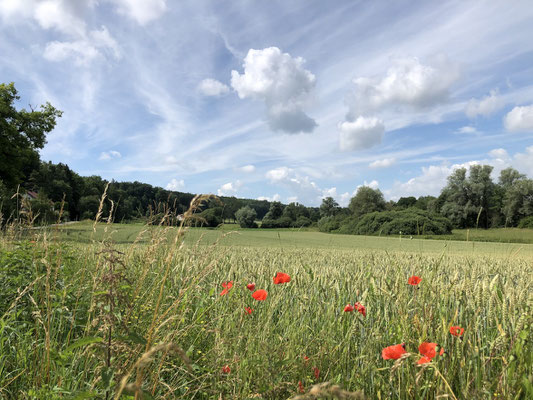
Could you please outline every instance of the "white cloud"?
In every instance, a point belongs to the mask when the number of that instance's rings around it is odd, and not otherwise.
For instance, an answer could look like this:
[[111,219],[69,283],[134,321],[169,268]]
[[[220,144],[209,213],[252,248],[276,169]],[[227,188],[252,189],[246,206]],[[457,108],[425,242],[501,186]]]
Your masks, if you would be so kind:
[[45,29],[55,29],[67,34],[83,36],[85,30],[85,22],[77,15],[75,6],[66,0],[44,0],[46,1],[37,2],[34,6],[34,17],[41,27]]
[[495,159],[507,160],[509,159],[509,155],[507,151],[506,150],[502,148],[497,148],[499,149],[494,149],[489,152],[489,156]]
[[276,193],[271,197],[265,196],[261,196],[257,197],[257,200],[266,200],[270,202],[276,201],[280,201],[281,197],[280,195]]
[[457,133],[466,134],[471,134],[478,133],[477,129],[475,127],[469,126],[463,126],[457,130]]
[[218,196],[232,196],[236,194],[239,189],[243,186],[243,183],[238,180],[235,182],[229,182],[225,184],[222,185],[217,191]]
[[459,77],[458,68],[443,57],[435,58],[433,66],[421,64],[417,57],[395,59],[383,78],[374,78],[362,77],[354,79],[355,91],[346,98],[350,110],[348,119],[353,119],[357,116],[389,106],[406,106],[416,109],[423,109],[445,101],[448,97],[451,86]]
[[505,128],[509,131],[514,132],[524,131],[529,132],[533,132],[533,104],[528,106],[521,106],[513,108],[509,113],[505,116],[504,121]]
[[379,160],[377,160],[369,164],[369,167],[374,169],[381,168],[386,168],[391,166],[395,164],[397,160],[395,160],[397,159],[393,157],[391,158],[387,158]]
[[447,183],[447,178],[455,169],[462,168],[468,168],[472,165],[481,164],[477,161],[471,161],[461,164],[455,164],[451,166],[443,165],[433,165],[426,167],[422,167],[422,174],[410,179],[406,182],[395,181],[391,189],[384,191],[391,199],[397,199],[406,196],[414,196],[416,197],[428,195],[438,196],[441,190]]
[[212,96],[217,97],[228,93],[230,89],[228,86],[216,80],[208,78],[201,81],[198,88],[201,93],[206,96]]
[[347,121],[340,124],[340,150],[345,151],[366,149],[381,143],[385,128],[382,121],[375,117],[366,117],[360,116],[353,122]]
[[499,110],[504,106],[504,102],[499,96],[497,90],[491,90],[490,95],[486,96],[479,100],[472,98],[468,103],[465,110],[466,115],[470,118],[474,118],[480,115],[486,117],[494,113]]
[[118,13],[125,15],[134,20],[140,25],[144,25],[162,16],[167,9],[166,0],[109,0],[117,6]]
[[104,27],[100,30],[91,31],[88,38],[74,41],[61,42],[57,41],[47,43],[43,56],[49,61],[60,62],[72,58],[77,66],[86,65],[97,58],[101,56],[103,52],[111,54],[115,59],[119,59],[121,55],[118,45],[114,39],[110,35],[106,28]]
[[121,153],[117,151],[113,150],[110,151],[101,153],[99,159],[102,160],[108,160],[120,158],[122,157]]
[[184,188],[185,184],[184,179],[178,180],[174,178],[166,185],[166,190],[174,191],[178,191],[180,189]]
[[231,85],[241,99],[250,98],[264,101],[267,109],[268,122],[271,129],[283,131],[288,133],[311,132],[317,126],[316,122],[302,111],[311,100],[316,80],[314,75],[303,67],[304,59],[300,57],[293,58],[290,54],[281,52],[276,46],[260,50],[250,49],[244,60],[244,74],[234,70],[231,73]]
[[533,178],[533,146],[529,146],[525,149],[525,153],[516,153],[513,158],[513,164],[521,173],[525,173],[531,178]]
[[365,180],[363,185],[361,185],[357,186],[357,189],[364,186],[369,187],[375,190],[379,188],[379,183],[377,180],[373,180],[369,182],[368,182]]
[[242,172],[249,173],[250,173],[254,172],[256,168],[255,167],[255,166],[250,164],[248,165],[243,165],[245,166],[235,168],[235,170]]

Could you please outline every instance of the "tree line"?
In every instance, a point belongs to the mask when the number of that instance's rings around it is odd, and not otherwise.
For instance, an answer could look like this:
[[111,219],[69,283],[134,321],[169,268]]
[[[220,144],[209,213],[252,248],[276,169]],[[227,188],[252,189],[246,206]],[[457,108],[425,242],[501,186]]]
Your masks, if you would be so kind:
[[[513,168],[503,169],[496,183],[490,178],[494,167],[487,165],[472,165],[469,169],[457,168],[449,177],[439,196],[402,197],[397,201],[386,201],[380,190],[364,186],[359,188],[347,207],[342,207],[331,197],[324,198],[320,207],[308,207],[295,202],[287,205],[274,201],[222,197],[210,199],[198,211],[198,217],[194,223],[214,227],[226,221],[237,222],[244,228],[280,228],[317,226],[321,231],[370,234],[379,233],[447,233],[451,228],[527,227],[533,227],[533,181]],[[94,219],[99,210],[102,194],[106,191],[107,201],[101,204],[103,216],[112,213],[114,222],[127,222],[152,218],[165,214],[171,216],[168,223],[179,223],[181,214],[186,210],[195,194],[172,191],[139,182],[109,182],[98,176],[82,177],[66,165],[40,161],[38,151],[46,144],[46,134],[52,131],[62,113],[47,102],[38,109],[17,109],[14,103],[20,99],[13,83],[0,84],[0,220],[0,224],[21,218],[21,213],[30,213],[37,224],[88,219]]]

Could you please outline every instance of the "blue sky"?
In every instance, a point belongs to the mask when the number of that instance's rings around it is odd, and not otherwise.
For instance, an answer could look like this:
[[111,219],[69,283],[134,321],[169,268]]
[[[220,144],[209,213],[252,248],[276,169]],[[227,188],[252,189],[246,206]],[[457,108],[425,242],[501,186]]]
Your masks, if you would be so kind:
[[388,200],[404,196],[437,195],[454,167],[483,163],[494,165],[494,176],[509,165],[533,178],[533,8],[530,1],[334,1],[261,1],[79,0],[0,0],[0,81],[14,82],[22,97],[19,106],[36,105],[48,101],[65,112],[41,153],[42,159],[65,163],[82,175],[100,175],[107,179],[139,181],[175,190],[299,202],[317,206],[324,196],[332,196],[344,206],[360,184],[380,188]]

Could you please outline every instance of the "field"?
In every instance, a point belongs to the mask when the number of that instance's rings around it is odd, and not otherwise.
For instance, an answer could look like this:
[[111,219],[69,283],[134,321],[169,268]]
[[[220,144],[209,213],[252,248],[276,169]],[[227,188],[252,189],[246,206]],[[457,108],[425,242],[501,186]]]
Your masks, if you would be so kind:
[[[24,241],[5,234],[0,243],[0,294],[0,398],[166,398],[231,399],[336,398],[379,399],[488,398],[516,399],[533,397],[531,322],[533,245],[327,235],[318,232],[190,229],[185,235],[176,228],[130,225],[105,225],[75,224],[50,230],[34,229]],[[419,366],[419,345],[423,342],[437,342],[446,352]],[[404,343],[406,352],[399,360],[383,360],[383,348]],[[265,301],[256,301],[245,286],[252,282],[269,293]],[[357,302],[366,307],[366,317],[357,311],[343,312],[345,305]],[[291,282],[275,285],[272,278],[279,272],[290,274]],[[450,334],[450,326],[464,327],[464,334],[458,337]],[[421,276],[419,285],[407,285],[409,276]],[[234,284],[223,296],[223,283],[230,281]]]

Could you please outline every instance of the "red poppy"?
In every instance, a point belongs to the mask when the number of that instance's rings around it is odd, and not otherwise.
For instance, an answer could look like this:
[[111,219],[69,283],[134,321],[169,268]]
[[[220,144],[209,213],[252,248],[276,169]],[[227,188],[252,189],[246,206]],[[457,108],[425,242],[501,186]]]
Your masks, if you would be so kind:
[[304,387],[302,383],[302,381],[298,381],[298,385],[299,391],[300,393],[304,393],[305,391]]
[[227,282],[223,282],[222,284],[223,290],[220,294],[220,296],[227,294],[232,287],[233,285],[233,281],[229,281]]
[[450,329],[450,334],[451,334],[458,337],[462,336],[464,332],[464,328],[462,328],[459,326],[452,326]]
[[408,280],[408,284],[414,286],[418,285],[421,281],[422,279],[420,277],[416,276],[411,276]]
[[317,366],[313,367],[313,371],[315,379],[318,380],[320,375],[320,371]]
[[251,314],[253,311],[254,310],[249,307],[245,307],[245,311],[247,314]]
[[354,307],[352,305],[348,304],[347,304],[344,309],[344,312],[350,312],[354,311]]
[[358,302],[357,301],[354,305],[355,310],[357,311],[365,317],[366,317],[366,309],[363,305]]
[[268,295],[267,291],[263,289],[260,289],[252,293],[252,297],[257,300],[260,301],[265,301]]
[[229,374],[231,371],[230,367],[228,366],[230,365],[226,365],[224,366],[223,366],[221,370],[223,374],[224,373],[225,374]]
[[255,290],[255,283],[248,283],[250,284],[246,284],[248,285],[246,286],[248,290],[253,291]]
[[309,360],[309,356],[308,358],[305,354],[303,357],[304,362],[307,363]]
[[425,357],[427,356],[423,356],[418,360],[417,364],[419,364],[419,365],[431,362],[431,358]]
[[285,273],[280,272],[279,271],[273,279],[274,284],[279,284],[286,283],[290,282],[291,279],[289,275]]
[[391,359],[398,359],[404,354],[406,354],[405,346],[405,342],[401,344],[394,345],[386,347],[382,351],[382,357],[384,360]]
[[[437,343],[425,342],[424,342],[419,346],[419,350],[420,354],[430,359],[432,359],[436,356],[438,348],[437,346],[441,347]],[[443,355],[444,354],[444,350],[445,349],[441,348],[440,349],[439,355]]]

